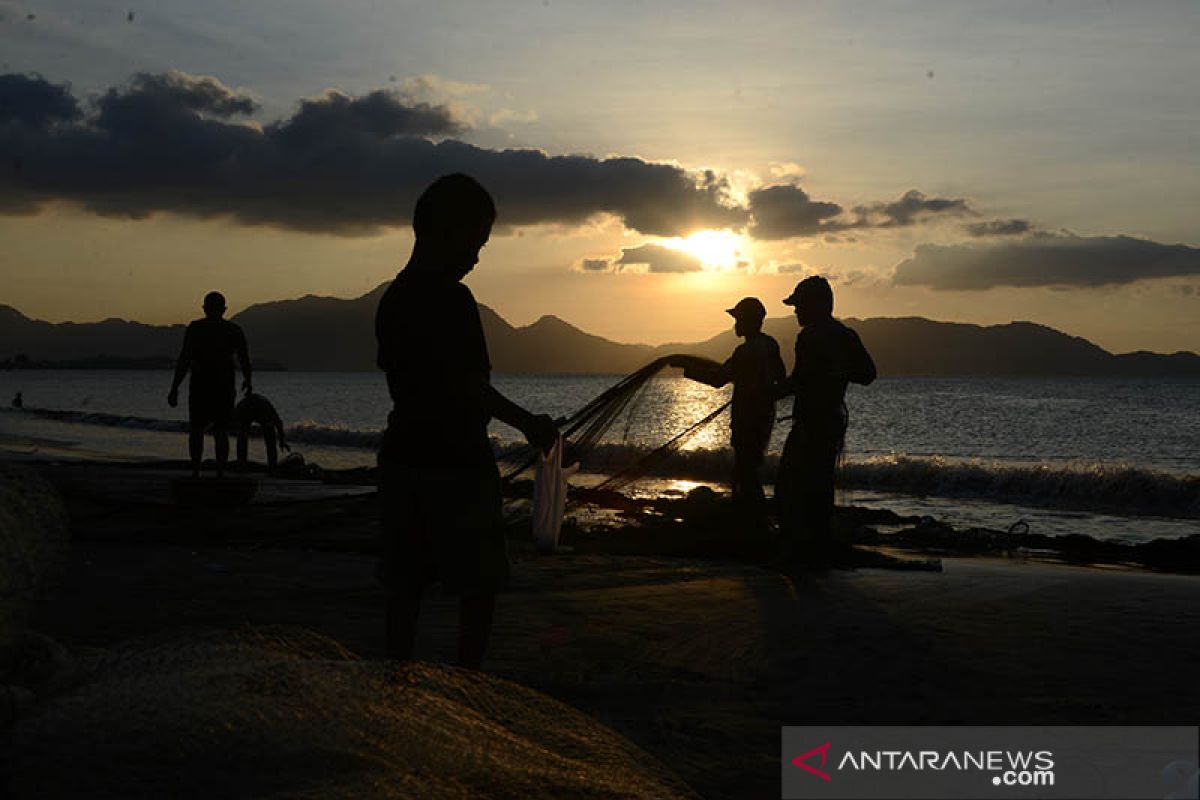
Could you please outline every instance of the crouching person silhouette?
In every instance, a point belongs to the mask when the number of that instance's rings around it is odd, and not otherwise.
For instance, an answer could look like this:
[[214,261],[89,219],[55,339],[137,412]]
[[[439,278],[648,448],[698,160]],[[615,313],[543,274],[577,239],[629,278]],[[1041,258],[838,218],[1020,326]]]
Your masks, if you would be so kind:
[[243,398],[234,409],[233,419],[237,437],[237,460],[239,467],[245,467],[248,462],[249,436],[253,425],[258,424],[261,430],[264,443],[269,471],[274,471],[277,465],[279,447],[290,453],[290,445],[286,442],[284,425],[277,411],[271,402],[261,394],[251,393]]
[[395,659],[411,658],[423,591],[434,579],[461,596],[458,662],[473,669],[481,667],[491,627],[497,591],[506,583],[509,567],[501,515],[501,484],[487,433],[488,421],[494,417],[522,431],[533,446],[545,449],[554,443],[558,432],[549,416],[530,413],[501,395],[490,383],[490,361],[476,301],[461,280],[475,267],[497,214],[490,194],[472,177],[455,173],[438,179],[418,198],[412,219],[416,238],[410,259],[381,298],[376,314],[377,364],[384,371],[393,403],[379,456],[382,515],[380,578],[389,592],[386,629],[388,654]]

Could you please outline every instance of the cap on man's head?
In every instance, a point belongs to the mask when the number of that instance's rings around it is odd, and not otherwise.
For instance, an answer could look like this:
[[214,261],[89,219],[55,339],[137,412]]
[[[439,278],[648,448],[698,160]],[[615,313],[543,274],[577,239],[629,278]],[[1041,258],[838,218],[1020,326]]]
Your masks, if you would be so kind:
[[739,320],[743,319],[762,320],[766,317],[767,312],[765,307],[760,300],[754,297],[746,297],[741,300],[733,307],[726,310],[730,315]]
[[206,294],[203,303],[204,310],[226,310],[226,300],[223,294],[217,291],[213,291]]
[[797,306],[803,298],[809,298],[808,302],[831,312],[833,305],[833,295],[831,287],[827,280],[820,276],[811,276],[799,282],[792,293],[782,301],[785,305]]
[[462,173],[453,173],[438,178],[423,191],[414,207],[412,223],[416,235],[420,237],[460,225],[484,221],[494,222],[496,215],[496,206],[490,193],[475,178]]

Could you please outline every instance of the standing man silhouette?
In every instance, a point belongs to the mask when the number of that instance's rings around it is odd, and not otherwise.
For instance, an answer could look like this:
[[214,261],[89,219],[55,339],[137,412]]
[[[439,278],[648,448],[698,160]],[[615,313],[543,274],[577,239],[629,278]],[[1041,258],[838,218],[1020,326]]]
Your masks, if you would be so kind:
[[735,320],[735,334],[745,339],[722,365],[704,358],[683,355],[670,357],[669,364],[684,368],[686,377],[719,389],[732,381],[731,444],[734,451],[733,499],[743,517],[751,524],[765,524],[765,498],[762,485],[761,469],[775,420],[777,385],[787,376],[777,341],[761,330],[767,311],[756,297],[745,297],[727,311]]
[[844,399],[848,383],[869,384],[876,378],[876,367],[856,332],[832,317],[833,293],[828,281],[816,275],[801,281],[784,303],[793,306],[801,329],[795,344],[796,358],[793,373],[781,386],[781,395],[794,394],[793,425],[785,444],[776,485],[776,496],[784,537],[784,558],[826,564],[836,555],[832,534],[835,472],[849,418]]
[[243,389],[249,395],[252,391],[252,373],[245,336],[239,326],[223,318],[227,303],[221,293],[215,291],[207,294],[203,302],[204,318],[191,322],[187,327],[181,352],[177,361],[173,383],[167,399],[171,407],[177,407],[179,386],[190,370],[189,397],[189,451],[193,477],[198,477],[203,454],[203,440],[206,427],[212,425],[217,477],[223,476],[229,453],[229,430],[236,394],[233,358],[237,357],[243,377]]
[[388,655],[401,660],[411,657],[422,596],[427,584],[436,579],[461,596],[458,663],[476,669],[481,666],[493,618],[496,592],[505,584],[509,569],[501,512],[501,485],[487,430],[492,416],[522,431],[531,444],[544,449],[552,445],[558,434],[550,416],[529,413],[500,394],[490,383],[491,364],[476,302],[462,280],[478,262],[480,250],[488,241],[497,212],[491,196],[475,179],[459,173],[436,179],[419,197],[412,216],[416,238],[410,259],[381,298],[376,314],[377,364],[384,371],[393,404],[379,455],[382,535],[379,577],[389,593],[386,630]]

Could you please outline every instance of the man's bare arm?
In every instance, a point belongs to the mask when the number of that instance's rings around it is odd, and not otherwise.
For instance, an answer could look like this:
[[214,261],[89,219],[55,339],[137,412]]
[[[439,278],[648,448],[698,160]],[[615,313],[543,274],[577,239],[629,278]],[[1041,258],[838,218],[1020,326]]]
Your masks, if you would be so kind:
[[721,388],[732,380],[730,362],[721,363],[702,357],[683,354],[679,354],[668,357],[667,363],[671,366],[684,369],[684,374],[687,378],[710,386],[714,388]]
[[243,333],[239,330],[239,334],[237,355],[243,376],[243,389],[248,396],[252,391],[252,369],[246,339]]
[[483,407],[494,417],[521,431],[533,446],[543,451],[548,450],[553,444],[558,434],[558,429],[549,415],[535,415],[507,398],[489,383],[485,383],[481,389]]
[[178,402],[178,390],[190,367],[191,357],[191,334],[190,329],[185,332],[184,340],[179,357],[176,362],[172,385],[168,395],[168,404],[172,407],[176,407]]

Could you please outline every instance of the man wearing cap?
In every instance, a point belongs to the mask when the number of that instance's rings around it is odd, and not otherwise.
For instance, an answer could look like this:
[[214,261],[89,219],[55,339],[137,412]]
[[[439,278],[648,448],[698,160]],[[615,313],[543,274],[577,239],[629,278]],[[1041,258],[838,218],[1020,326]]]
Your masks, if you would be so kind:
[[844,400],[847,383],[870,384],[876,376],[876,367],[856,332],[832,317],[833,295],[830,285],[823,277],[813,276],[802,280],[784,303],[793,306],[801,329],[795,345],[796,360],[793,373],[781,386],[781,395],[794,394],[793,426],[785,444],[776,485],[776,498],[785,537],[785,555],[816,561],[828,561],[833,554],[832,523],[835,472],[849,418]]
[[169,406],[176,407],[178,403],[178,390],[187,372],[192,372],[189,387],[189,452],[193,476],[198,476],[203,453],[203,439],[206,428],[212,426],[218,478],[223,474],[229,455],[228,435],[236,397],[236,388],[233,358],[237,357],[243,377],[243,390],[250,395],[252,373],[245,336],[238,325],[223,318],[226,308],[226,298],[218,291],[207,293],[203,302],[204,318],[191,322],[187,327],[181,352],[177,360],[173,383],[168,396]]
[[734,386],[732,405],[731,440],[735,458],[732,485],[734,500],[749,518],[760,522],[765,512],[765,500],[761,479],[761,468],[775,419],[776,384],[785,378],[786,372],[777,342],[761,330],[767,311],[757,298],[747,296],[726,312],[735,318],[735,333],[745,339],[723,364],[692,356],[673,356],[668,363],[684,369],[685,377],[719,388],[731,382]]

